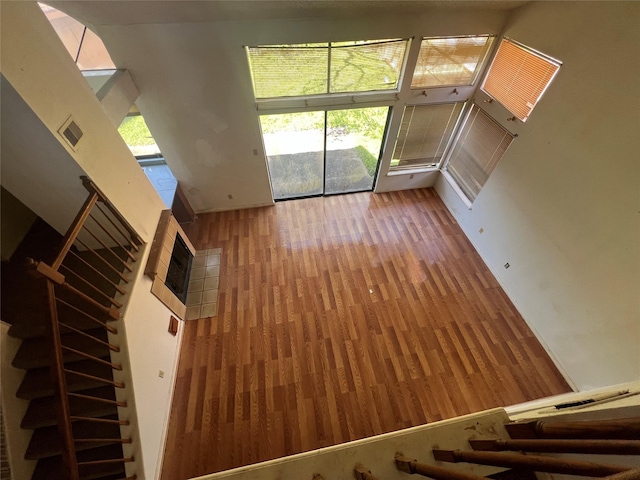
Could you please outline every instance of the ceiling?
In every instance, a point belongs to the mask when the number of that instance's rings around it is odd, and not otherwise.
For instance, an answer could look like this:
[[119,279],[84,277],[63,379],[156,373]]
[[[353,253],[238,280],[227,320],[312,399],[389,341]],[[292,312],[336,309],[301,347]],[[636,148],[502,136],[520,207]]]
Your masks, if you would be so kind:
[[217,0],[201,1],[183,0],[167,1],[157,0],[136,2],[116,0],[79,1],[67,0],[65,1],[47,1],[46,3],[69,14],[84,23],[96,25],[123,25],[177,23],[256,19],[342,17],[394,14],[401,10],[405,14],[419,14],[428,11],[437,11],[463,9],[467,10],[511,10],[530,2],[523,0],[475,0],[471,1],[449,0],[371,0]]

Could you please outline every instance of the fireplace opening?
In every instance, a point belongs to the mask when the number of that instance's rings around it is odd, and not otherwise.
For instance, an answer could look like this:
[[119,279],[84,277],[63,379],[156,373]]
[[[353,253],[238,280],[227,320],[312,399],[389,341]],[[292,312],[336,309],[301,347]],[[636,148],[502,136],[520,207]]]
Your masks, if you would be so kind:
[[188,291],[188,286],[193,257],[189,249],[178,232],[174,245],[169,265],[165,284],[182,303],[186,303],[186,299]]

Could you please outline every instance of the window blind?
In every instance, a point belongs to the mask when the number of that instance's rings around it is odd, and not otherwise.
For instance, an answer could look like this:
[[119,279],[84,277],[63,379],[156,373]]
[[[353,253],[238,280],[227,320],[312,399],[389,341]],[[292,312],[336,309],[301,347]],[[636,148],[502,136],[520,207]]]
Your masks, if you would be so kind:
[[473,105],[463,127],[446,166],[447,170],[461,189],[470,200],[474,201],[483,186],[515,137],[480,109],[477,105]]
[[402,120],[392,158],[390,170],[428,166],[435,166],[439,163],[448,144],[463,107],[464,103],[455,103],[451,104],[406,106],[404,110]]
[[248,47],[248,53],[256,98],[268,98],[322,94],[328,93],[328,48],[326,44],[319,45],[280,46],[266,47]]
[[397,88],[403,65],[408,40],[356,41],[332,43],[248,47],[247,49],[256,99],[264,99],[322,94],[393,90]]
[[414,72],[411,88],[426,88],[444,86],[460,86],[473,84],[492,44],[494,36],[482,35],[484,36],[427,38],[422,39],[418,60]]
[[556,74],[561,64],[554,60],[542,56],[530,50],[504,38],[501,43],[488,72],[482,88],[485,92],[499,102],[519,119],[524,122],[528,118],[541,96]]

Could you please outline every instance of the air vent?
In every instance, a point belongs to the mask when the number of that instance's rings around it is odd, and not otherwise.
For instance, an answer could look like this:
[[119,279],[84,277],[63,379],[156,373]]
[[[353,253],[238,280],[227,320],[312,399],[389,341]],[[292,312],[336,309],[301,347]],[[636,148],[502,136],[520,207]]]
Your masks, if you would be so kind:
[[75,149],[75,145],[76,146],[83,135],[83,133],[79,126],[69,117],[60,129],[59,132],[71,147]]

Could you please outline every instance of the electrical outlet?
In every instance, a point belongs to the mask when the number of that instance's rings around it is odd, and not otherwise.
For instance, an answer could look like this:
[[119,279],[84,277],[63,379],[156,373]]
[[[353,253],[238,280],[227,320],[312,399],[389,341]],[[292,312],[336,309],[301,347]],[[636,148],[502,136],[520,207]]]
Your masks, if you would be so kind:
[[507,269],[511,266],[510,265],[509,263],[505,263],[504,266],[505,269]]
[[484,231],[485,230],[481,227],[479,230],[479,234],[482,234]]
[[165,372],[161,370],[160,369],[158,374],[159,378],[164,378],[164,376]]

